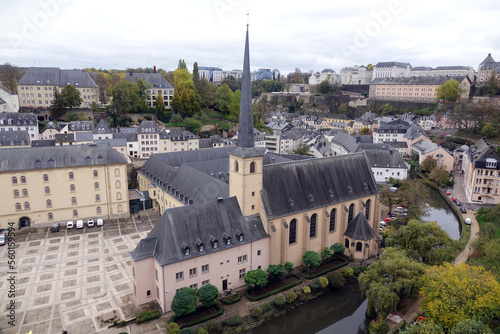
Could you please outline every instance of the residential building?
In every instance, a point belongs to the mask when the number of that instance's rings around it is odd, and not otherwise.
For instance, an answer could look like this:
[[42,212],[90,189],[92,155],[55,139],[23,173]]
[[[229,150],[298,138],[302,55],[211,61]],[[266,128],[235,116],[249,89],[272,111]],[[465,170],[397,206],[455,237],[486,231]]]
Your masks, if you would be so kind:
[[331,84],[337,84],[337,76],[335,72],[331,69],[324,69],[321,73],[317,72],[318,73],[312,74],[309,78],[309,84],[312,85],[318,85],[322,82],[326,80]]
[[488,80],[492,75],[496,75],[498,80],[499,78],[500,80],[500,62],[496,62],[492,57],[490,52],[487,57],[479,64],[477,80],[478,84],[483,84],[488,81]]
[[64,222],[68,220],[87,218],[120,218],[129,216],[126,161],[121,155],[108,146],[89,145],[83,146],[40,147],[17,148],[0,150],[0,159],[2,166],[0,173],[0,182],[7,188],[0,206],[0,224],[1,228],[7,228],[9,222],[15,222],[17,226],[22,227],[49,222]]
[[123,79],[135,83],[139,79],[145,80],[150,86],[146,89],[147,96],[146,101],[149,107],[156,107],[156,100],[159,95],[161,95],[163,99],[166,109],[171,109],[171,105],[172,99],[174,95],[174,89],[170,83],[159,73],[133,73],[131,72],[124,75]]
[[148,158],[155,153],[159,153],[159,132],[157,124],[153,121],[143,120],[140,125],[138,129],[137,136],[139,147],[139,158],[144,159]]
[[87,72],[83,70],[64,70],[54,67],[30,67],[17,84],[17,88],[19,99],[19,105],[22,107],[39,108],[49,108],[53,100],[54,89],[58,89],[59,93],[66,85],[72,85],[79,91],[82,101],[79,108],[90,108],[93,103],[99,104],[98,96],[99,98],[98,87]]
[[132,158],[139,158],[139,154],[140,148],[139,150],[138,133],[138,127],[132,127],[130,128],[119,128],[117,133],[113,133],[113,139],[125,139],[127,143],[127,155]]
[[17,113],[19,110],[19,100],[18,95],[14,92],[4,87],[3,87],[0,82],[0,101],[5,101],[4,102],[2,108],[2,103],[0,102],[0,112],[13,112]]
[[23,147],[27,147],[31,146],[31,142],[29,137],[29,133],[24,130],[19,131],[5,132],[0,132],[0,149],[13,148]]
[[476,72],[472,67],[468,66],[439,66],[435,68],[427,67],[415,67],[411,69],[408,76],[448,76],[452,77],[459,76],[467,76],[472,79],[476,76]]
[[440,167],[442,166],[448,172],[452,172],[454,165],[454,159],[451,153],[439,145],[427,140],[421,139],[415,143],[411,146],[411,150],[418,153],[419,157],[419,165],[428,157],[430,157],[437,161],[437,166]]
[[467,77],[429,76],[425,77],[420,77],[379,78],[375,79],[371,82],[370,86],[369,99],[396,101],[433,102],[437,102],[437,88],[446,82],[452,79],[457,80],[462,91],[459,98],[460,101],[468,101],[470,94],[471,80]]
[[199,137],[194,135],[190,132],[183,129],[165,129],[160,133],[159,138],[159,153],[172,152],[182,151],[189,150],[199,150]]
[[94,129],[92,131],[93,139],[95,140],[112,139],[113,137],[113,132],[104,119],[101,119]]
[[373,70],[368,70],[366,66],[362,65],[361,66],[355,65],[356,66],[342,68],[341,73],[341,85],[369,85],[372,80],[373,76]]
[[100,139],[94,140],[95,144],[100,145],[107,145],[111,147],[116,151],[124,156],[128,163],[129,161],[130,163],[129,155],[128,157],[127,150],[127,142],[125,138],[116,139],[110,138],[112,139],[107,138],[109,139]]
[[42,130],[39,139],[44,140],[51,140],[55,139],[55,135],[60,133],[60,129],[58,125],[55,123],[51,121],[49,121]]
[[38,121],[36,115],[32,113],[25,113],[9,112],[4,113],[0,113],[0,132],[15,131],[28,131],[30,141],[39,139],[39,132]]
[[387,150],[366,150],[364,151],[369,161],[373,175],[377,183],[387,183],[390,178],[393,178],[403,180],[407,179],[408,175],[408,167],[397,150],[392,149]]
[[464,181],[465,191],[468,201],[477,203],[500,204],[499,187],[500,189],[500,157],[494,148],[483,139],[481,139],[469,148],[468,154],[463,154],[463,163],[465,168],[464,177]]
[[384,78],[399,78],[408,76],[412,68],[412,66],[408,63],[391,61],[387,62],[380,62],[375,65],[372,72],[373,72],[372,80]]
[[409,127],[409,123],[401,120],[395,120],[375,127],[373,131],[373,143],[394,142],[392,141],[400,142],[404,142],[404,136]]
[[61,128],[60,133],[63,134],[70,134],[78,132],[86,132],[92,134],[92,132],[94,128],[94,122],[92,121],[72,121],[68,123],[61,123],[60,126]]

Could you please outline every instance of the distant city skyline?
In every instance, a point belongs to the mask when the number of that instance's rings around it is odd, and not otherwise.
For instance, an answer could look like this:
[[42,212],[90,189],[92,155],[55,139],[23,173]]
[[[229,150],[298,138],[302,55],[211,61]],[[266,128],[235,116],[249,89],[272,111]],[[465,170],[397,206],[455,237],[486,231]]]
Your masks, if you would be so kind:
[[51,0],[30,1],[21,0],[3,4],[0,16],[0,63],[9,63],[19,66],[61,67],[65,69],[93,67],[107,69],[120,69],[155,66],[168,71],[176,69],[179,59],[184,59],[190,72],[195,61],[201,66],[216,66],[226,70],[241,69],[247,16],[250,26],[250,52],[252,71],[261,68],[279,69],[284,75],[298,67],[304,72],[319,72],[328,67],[339,73],[342,67],[387,61],[409,62],[413,66],[438,66],[455,65],[472,66],[476,71],[480,62],[490,53],[498,61],[500,57],[500,32],[494,28],[500,9],[500,4],[492,0],[485,0],[473,7],[466,1],[410,1],[406,0],[372,1],[363,0],[350,3],[315,1],[305,4],[301,2],[265,2],[261,0],[231,0],[162,2],[149,0],[133,4],[120,3],[120,7],[103,1]]

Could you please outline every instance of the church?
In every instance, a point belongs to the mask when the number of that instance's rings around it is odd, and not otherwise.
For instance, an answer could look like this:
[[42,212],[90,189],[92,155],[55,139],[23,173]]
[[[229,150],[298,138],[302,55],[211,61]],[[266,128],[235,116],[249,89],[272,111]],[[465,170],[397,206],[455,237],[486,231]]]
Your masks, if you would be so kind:
[[308,250],[319,252],[337,242],[345,246],[347,254],[357,259],[364,259],[376,253],[381,204],[378,198],[379,191],[364,152],[324,158],[268,153],[265,149],[254,147],[253,114],[252,110],[248,26],[245,45],[237,147],[154,154],[138,172],[139,190],[148,192],[156,208],[163,214],[148,236],[140,241],[131,253],[135,296],[139,305],[156,299],[164,312],[168,312],[176,291],[183,287],[197,288],[206,284],[215,285],[221,291],[245,285],[243,277],[249,271],[259,268],[266,270],[269,265],[290,262],[297,266],[302,264],[302,255]]

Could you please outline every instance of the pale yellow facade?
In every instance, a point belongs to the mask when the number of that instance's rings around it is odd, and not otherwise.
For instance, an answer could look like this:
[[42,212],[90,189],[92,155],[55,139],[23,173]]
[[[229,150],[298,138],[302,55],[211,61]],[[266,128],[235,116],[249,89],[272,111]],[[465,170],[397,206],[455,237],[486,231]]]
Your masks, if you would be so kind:
[[129,216],[129,207],[127,185],[127,176],[126,163],[122,164],[85,166],[62,168],[50,168],[0,173],[0,182],[8,189],[4,189],[4,198],[0,203],[0,226],[5,229],[10,221],[17,225],[22,218],[27,218],[31,226],[42,223],[59,222],[65,222],[69,220],[92,218],[102,218],[106,219],[124,217]]
[[242,157],[230,154],[229,178],[230,192],[229,197],[236,196],[241,209],[244,216],[254,215],[252,214],[260,213],[262,218],[262,206],[260,198],[260,192],[263,188],[262,180],[263,178],[263,167],[262,156],[254,157]]
[[[64,87],[59,87],[52,85],[18,85],[19,99],[19,103],[21,107],[44,108],[48,108],[51,106],[54,96],[54,89],[58,89],[59,94]],[[79,91],[82,101],[80,108],[90,108],[93,103],[99,103],[98,98],[99,96],[97,88],[74,87]]]
[[176,140],[174,141],[170,139],[165,139],[159,138],[159,149],[160,149],[159,153],[173,152],[193,150],[199,150],[199,138],[191,138],[184,140]]

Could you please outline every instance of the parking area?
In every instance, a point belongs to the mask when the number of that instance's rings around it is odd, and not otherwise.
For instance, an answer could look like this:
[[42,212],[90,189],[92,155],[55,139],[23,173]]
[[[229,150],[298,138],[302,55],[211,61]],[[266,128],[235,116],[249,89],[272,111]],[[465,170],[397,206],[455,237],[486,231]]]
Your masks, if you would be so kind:
[[[8,269],[7,246],[0,247],[0,325],[4,333],[25,333],[31,330],[35,333],[61,333],[63,329],[72,334],[102,332],[114,332],[107,329],[108,324],[101,321],[103,315],[112,313],[121,320],[133,318],[142,309],[136,305],[133,295],[131,260],[128,254],[151,229],[159,218],[158,213],[150,212],[141,213],[141,221],[136,218],[105,221],[104,226],[69,230],[64,227],[58,232],[52,233],[48,227],[37,228],[36,232],[28,234],[20,234],[16,236],[16,267],[13,274]],[[8,308],[12,299],[15,301],[15,327],[8,324],[10,312]],[[15,298],[8,298],[11,282],[6,280],[15,275]]]

